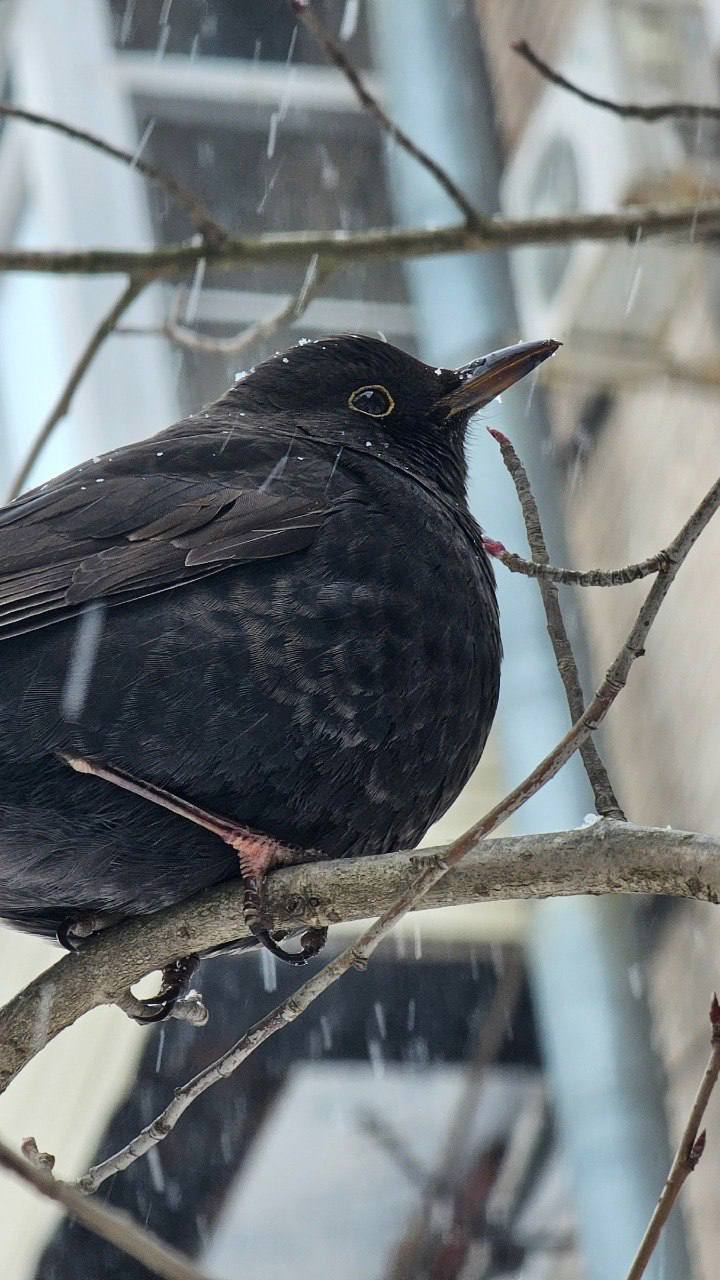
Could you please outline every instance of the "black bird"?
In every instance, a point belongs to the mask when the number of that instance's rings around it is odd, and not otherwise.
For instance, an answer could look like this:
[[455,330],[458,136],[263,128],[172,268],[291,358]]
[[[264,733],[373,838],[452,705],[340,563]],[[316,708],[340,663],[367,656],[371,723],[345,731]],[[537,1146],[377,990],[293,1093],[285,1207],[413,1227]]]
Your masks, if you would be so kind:
[[[470,415],[553,353],[557,344],[548,340],[506,348],[456,370],[434,369],[379,339],[343,335],[301,344],[244,374],[220,400],[150,439],[95,458],[0,509],[0,917],[18,927],[71,942],[106,922],[159,910],[240,872],[245,879],[247,920],[260,941],[288,959],[262,919],[260,888],[265,871],[282,860],[367,855],[415,845],[456,797],[480,758],[497,706],[501,653],[493,571],[466,502],[465,433]],[[183,976],[177,972],[147,1016],[164,1014]],[[320,943],[313,933],[295,960],[303,961]]]

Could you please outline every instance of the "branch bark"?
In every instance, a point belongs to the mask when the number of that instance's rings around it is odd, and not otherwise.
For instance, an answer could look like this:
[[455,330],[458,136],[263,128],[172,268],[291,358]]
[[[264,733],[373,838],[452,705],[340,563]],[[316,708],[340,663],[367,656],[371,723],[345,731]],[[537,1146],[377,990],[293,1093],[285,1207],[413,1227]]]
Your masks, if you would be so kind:
[[[546,617],[547,629],[564,689],[572,721],[579,721],[584,711],[584,698],[578,669],[561,610],[557,585],[539,574],[537,579]],[[494,428],[487,428],[499,445],[504,463],[514,483],[521,507],[527,538],[533,560],[539,566],[550,564],[539,512],[526,471],[511,442],[503,433]],[[592,737],[588,737],[580,746],[580,752],[588,779],[593,792],[597,812],[603,816],[610,816],[623,820],[625,816],[618,802],[606,769]]]
[[711,1033],[711,1053],[666,1181],[635,1258],[627,1275],[627,1280],[640,1280],[657,1245],[663,1228],[689,1175],[693,1172],[702,1156],[705,1146],[705,1130],[698,1135],[699,1126],[720,1074],[720,1006],[717,995],[713,995],[710,1011]]
[[365,112],[376,121],[385,134],[430,173],[464,216],[468,225],[476,225],[479,215],[470,201],[444,168],[421,147],[393,120],[389,117],[379,102],[367,88],[357,70],[340,45],[330,33],[308,0],[291,0],[291,8],[315,38],[330,60],[347,79]]
[[[720,901],[720,838],[603,820],[576,831],[473,841],[464,861],[426,895],[419,909],[505,899],[530,899],[586,893],[655,893],[716,903]],[[165,911],[105,931],[80,952],[65,956],[0,1009],[0,1092],[49,1041],[91,1009],[114,1002],[146,973],[190,954],[248,935],[242,923],[242,887],[239,881],[227,883]],[[296,928],[301,923],[327,925],[363,919],[387,909],[407,887],[414,870],[446,852],[440,849],[303,865],[276,871],[267,882],[268,905],[277,928]]]
[[[288,998],[256,1023],[216,1060],[175,1091],[173,1098],[160,1114],[123,1148],[92,1169],[77,1185],[90,1194],[108,1177],[128,1166],[166,1138],[172,1131],[185,1112],[200,1095],[234,1072],[260,1045],[302,1015],[309,1006],[351,968],[365,968],[370,957],[393,925],[405,914],[427,899],[454,871],[449,869],[451,861],[465,865],[468,849],[467,838],[462,838],[449,847],[422,858],[410,859],[422,869],[414,879],[406,875],[404,885],[375,922],[332,960],[308,979]],[[499,823],[506,812],[519,807],[522,784],[478,824],[478,838],[483,839],[492,826]],[[376,900],[371,910],[378,911]]]
[[177,316],[171,315],[162,329],[124,330],[129,333],[152,333],[164,335],[180,347],[210,354],[235,355],[245,352],[258,343],[271,337],[286,323],[292,324],[301,317],[319,290],[327,282],[333,270],[322,265],[317,255],[312,255],[299,289],[268,319],[255,322],[236,334],[228,337],[213,337],[191,328],[178,320]]
[[43,1195],[61,1205],[70,1216],[92,1231],[167,1280],[207,1280],[206,1275],[181,1253],[147,1229],[139,1226],[124,1212],[89,1200],[73,1187],[55,1179],[47,1166],[42,1167],[39,1161],[31,1162],[0,1140],[0,1166],[20,1178]]
[[624,103],[591,93],[558,72],[542,59],[525,40],[512,43],[511,48],[545,79],[585,102],[611,112],[621,117],[651,123],[663,120],[681,118],[692,121],[700,119],[720,119],[720,106],[715,104],[702,104],[684,101],[673,101],[665,103],[644,105],[633,102]]
[[559,567],[535,560],[528,560],[516,553],[508,550],[503,543],[485,536],[484,545],[487,552],[502,563],[509,571],[529,577],[564,585],[575,585],[583,587],[607,587],[625,585],[656,573],[667,565],[666,553],[661,551],[641,561],[616,569],[592,569],[583,571]]
[[116,274],[140,276],[148,280],[188,274],[202,258],[214,269],[230,269],[244,263],[291,263],[303,265],[314,253],[329,264],[392,258],[416,258],[462,252],[474,252],[529,245],[584,240],[603,241],[625,239],[631,242],[638,236],[692,232],[693,237],[720,231],[720,199],[688,203],[665,203],[631,206],[615,211],[529,218],[479,217],[472,227],[463,222],[437,227],[398,228],[382,227],[358,232],[303,230],[268,233],[257,236],[229,236],[221,247],[183,242],[140,251],[109,247],[88,250],[10,249],[0,252],[0,271],[85,275]]

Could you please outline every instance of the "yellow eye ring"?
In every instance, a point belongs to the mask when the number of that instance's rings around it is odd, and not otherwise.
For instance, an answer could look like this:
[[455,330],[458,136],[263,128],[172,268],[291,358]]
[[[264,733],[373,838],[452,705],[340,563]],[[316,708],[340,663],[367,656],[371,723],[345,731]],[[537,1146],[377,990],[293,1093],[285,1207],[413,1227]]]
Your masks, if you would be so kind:
[[[371,384],[355,389],[348,398],[348,406],[355,411],[374,418],[382,418],[392,413],[395,408],[395,401],[386,388],[379,384]],[[385,398],[385,408],[375,411],[370,408],[362,407],[355,402],[358,397],[365,396],[368,404],[372,403],[373,393]]]

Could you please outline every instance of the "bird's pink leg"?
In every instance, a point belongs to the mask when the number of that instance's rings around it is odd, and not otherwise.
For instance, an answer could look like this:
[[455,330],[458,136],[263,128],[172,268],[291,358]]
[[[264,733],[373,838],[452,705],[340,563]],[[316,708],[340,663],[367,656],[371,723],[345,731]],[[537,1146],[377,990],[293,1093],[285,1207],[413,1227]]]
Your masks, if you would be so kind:
[[218,836],[236,852],[244,887],[243,915],[247,928],[260,944],[283,961],[300,966],[321,950],[328,930],[315,928],[307,930],[301,937],[301,951],[296,953],[283,951],[264,921],[262,888],[265,876],[272,867],[303,861],[304,851],[287,847],[273,838],[253,831],[231,820],[211,813],[154,784],[138,779],[123,770],[106,766],[69,753],[58,752],[58,757],[76,771],[98,777],[191,821]]

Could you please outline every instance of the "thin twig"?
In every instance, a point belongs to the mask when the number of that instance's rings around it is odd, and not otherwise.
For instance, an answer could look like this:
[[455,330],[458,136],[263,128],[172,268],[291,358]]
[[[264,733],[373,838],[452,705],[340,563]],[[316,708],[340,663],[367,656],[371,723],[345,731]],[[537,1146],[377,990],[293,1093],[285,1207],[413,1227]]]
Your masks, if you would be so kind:
[[426,1190],[431,1176],[429,1171],[411,1150],[408,1144],[386,1118],[370,1108],[364,1108],[358,1112],[358,1124],[361,1130],[380,1147],[413,1186]]
[[83,1191],[92,1192],[108,1177],[126,1167],[167,1137],[192,1102],[209,1088],[232,1073],[265,1041],[299,1016],[351,967],[365,968],[372,953],[392,927],[456,866],[473,847],[515,812],[557,773],[591,733],[600,725],[626,682],[633,662],[643,654],[648,633],[677,572],[694,543],[720,505],[720,482],[716,481],[667,549],[668,565],[656,578],[625,642],[588,707],[561,740],[530,774],[439,856],[417,857],[422,872],[362,935],[288,998],[246,1032],[230,1049],[177,1091],[168,1106],[126,1146],[91,1170],[77,1184]]
[[64,250],[14,248],[0,251],[0,272],[10,271],[78,275],[118,274],[139,275],[151,280],[187,274],[202,258],[212,267],[228,270],[241,264],[304,264],[313,253],[334,264],[403,257],[418,258],[462,252],[492,251],[503,248],[582,241],[636,240],[638,235],[646,236],[691,231],[695,239],[720,231],[720,199],[697,202],[669,202],[628,206],[619,210],[521,218],[482,215],[473,227],[464,222],[440,226],[405,228],[379,227],[356,232],[308,230],[263,233],[257,236],[229,236],[222,247],[182,242],[141,251],[115,248]]
[[148,333],[162,333],[176,344],[190,350],[223,355],[236,355],[273,336],[285,322],[292,323],[301,317],[314,297],[332,273],[333,267],[321,265],[316,253],[311,259],[298,292],[287,300],[278,311],[266,320],[258,321],[237,334],[224,338],[203,334],[180,323],[173,314],[161,329],[142,331]]
[[467,225],[472,226],[478,222],[478,214],[467,197],[447,172],[445,168],[409,137],[399,125],[389,117],[374,95],[368,90],[357,70],[341,46],[328,30],[308,0],[291,0],[291,8],[315,38],[330,60],[342,73],[348,81],[366,112],[376,120],[383,131],[409,155],[428,171],[463,214]]
[[672,118],[681,118],[691,120],[706,119],[720,119],[720,105],[704,104],[682,101],[645,105],[634,103],[622,103],[589,92],[555,70],[539,56],[525,40],[511,43],[511,48],[546,79],[591,105],[597,106],[624,118],[636,119],[646,122],[655,122]]
[[[551,581],[539,576],[538,584],[546,616],[548,632],[567,699],[571,720],[578,721],[583,714],[584,698],[578,669],[561,610],[557,586]],[[549,557],[537,505],[524,467],[508,437],[495,428],[487,428],[499,445],[504,463],[514,483],[520,504],[533,563],[549,565]],[[625,815],[620,807],[606,769],[592,737],[588,737],[580,746],[580,754],[594,795],[596,810],[599,814],[624,820]]]
[[434,1180],[435,1187],[441,1189],[448,1187],[453,1173],[461,1162],[461,1154],[472,1133],[471,1123],[477,1104],[477,1100],[489,1067],[495,1062],[510,1028],[522,994],[525,975],[525,968],[521,948],[508,946],[503,949],[502,968],[488,1009],[478,1029],[461,1092],[449,1128]]
[[504,947],[503,952],[503,966],[489,1007],[478,1031],[461,1090],[453,1112],[436,1169],[426,1179],[423,1196],[394,1251],[387,1272],[388,1280],[414,1280],[420,1273],[435,1219],[431,1209],[439,1196],[452,1197],[454,1207],[458,1182],[468,1171],[468,1143],[473,1140],[475,1130],[473,1124],[487,1070],[496,1061],[503,1042],[512,1023],[522,991],[525,971],[519,948]]
[[663,1228],[686,1180],[697,1166],[705,1147],[706,1135],[704,1130],[698,1135],[699,1126],[720,1073],[720,1006],[717,995],[713,995],[710,1011],[711,1033],[711,1053],[690,1113],[667,1178],[638,1251],[627,1275],[627,1280],[640,1280],[656,1247]]
[[176,205],[186,213],[206,244],[221,247],[229,234],[213,216],[199,196],[191,189],[153,163],[141,158],[138,154],[117,146],[90,132],[50,116],[23,108],[3,101],[0,105],[0,116],[9,117],[52,130],[123,162],[163,189]]
[[147,1229],[139,1226],[128,1214],[108,1206],[90,1201],[73,1187],[54,1178],[47,1165],[43,1166],[39,1158],[30,1160],[18,1154],[0,1140],[0,1166],[21,1178],[45,1196],[61,1205],[70,1216],[87,1228],[166,1280],[207,1280],[205,1274],[187,1257]]
[[564,585],[575,585],[583,587],[611,587],[628,584],[656,573],[666,566],[666,553],[662,551],[642,561],[616,569],[605,570],[593,569],[584,571],[563,568],[526,559],[514,552],[509,551],[502,542],[486,537],[482,541],[487,553],[499,560],[510,572],[519,573],[525,576]]
[[59,397],[33,441],[11,485],[7,500],[11,501],[20,494],[34,466],[52,433],[68,412],[75,394],[96,355],[105,341],[115,329],[118,321],[146,286],[145,280],[130,278],[120,295],[95,329],[74,367]]

